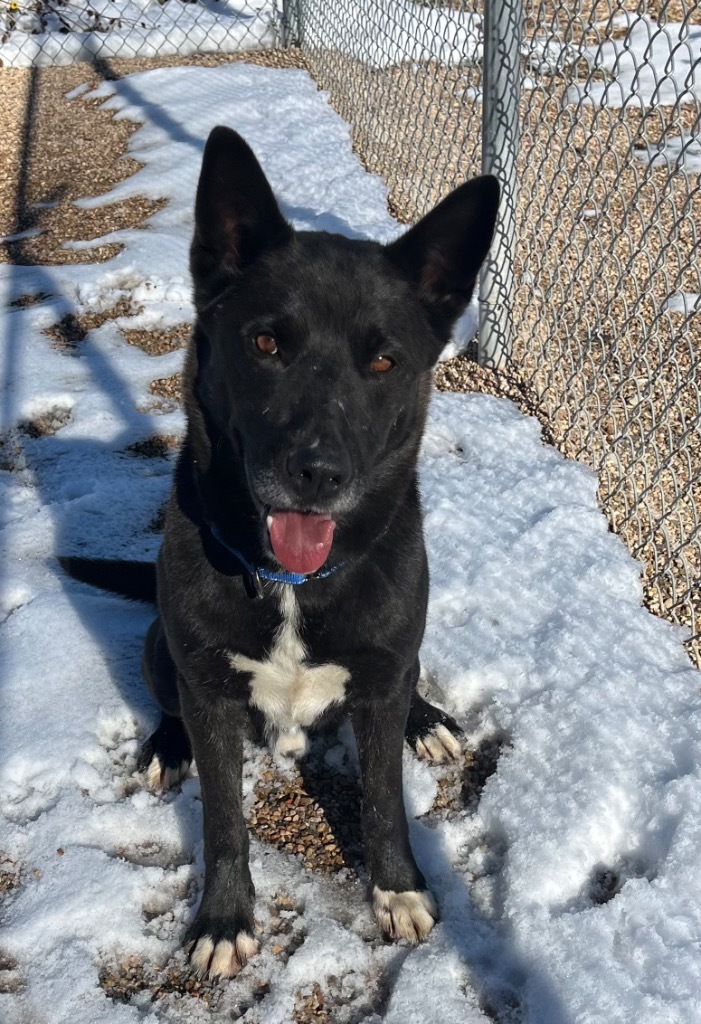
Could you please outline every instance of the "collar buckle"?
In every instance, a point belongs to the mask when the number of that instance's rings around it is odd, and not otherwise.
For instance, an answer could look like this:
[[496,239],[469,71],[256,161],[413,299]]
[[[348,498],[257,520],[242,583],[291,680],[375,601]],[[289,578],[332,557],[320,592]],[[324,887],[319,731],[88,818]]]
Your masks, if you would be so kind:
[[263,585],[259,573],[255,568],[250,571],[245,572],[244,577],[246,592],[250,599],[259,599],[263,597]]

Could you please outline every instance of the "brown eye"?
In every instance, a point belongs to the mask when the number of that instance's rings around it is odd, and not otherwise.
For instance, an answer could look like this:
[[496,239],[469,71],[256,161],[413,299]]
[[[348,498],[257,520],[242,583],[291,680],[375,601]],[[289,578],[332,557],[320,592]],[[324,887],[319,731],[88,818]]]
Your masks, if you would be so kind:
[[254,340],[256,346],[259,351],[267,355],[276,355],[278,352],[278,348],[277,343],[274,337],[268,334],[258,334]]
[[386,373],[393,369],[395,362],[390,358],[379,354],[370,364],[370,368],[373,372],[380,373]]

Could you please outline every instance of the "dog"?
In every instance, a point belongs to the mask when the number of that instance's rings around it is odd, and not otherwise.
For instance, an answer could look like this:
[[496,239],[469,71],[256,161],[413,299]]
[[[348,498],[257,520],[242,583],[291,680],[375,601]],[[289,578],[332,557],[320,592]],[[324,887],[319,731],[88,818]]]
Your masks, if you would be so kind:
[[229,128],[216,127],[206,143],[196,198],[191,263],[197,317],[185,364],[184,389],[187,430],[176,464],[157,566],[65,557],[63,567],[75,578],[136,598],[157,601],[158,617],[147,634],[142,673],[162,715],[138,763],[154,789],[174,786],[197,761],[204,813],[205,880],[201,905],[185,938],[194,970],[207,977],[231,977],[256,951],[253,886],[248,863],[249,841],[242,808],[243,740],[250,722],[261,727],[278,755],[302,757],[309,732],[342,712],[352,723],[361,768],[365,862],[376,919],[386,935],[414,943],[424,940],[437,920],[437,908],[411,852],[402,793],[402,750],[405,739],[421,755],[437,761],[460,754],[460,730],[452,718],[426,701],[417,690],[429,581],[417,479],[417,458],[426,419],[434,365],[470,299],[493,234],[499,201],[498,180],[488,175],[462,184],[398,240],[387,245],[321,232],[296,232],[284,218],[261,167],[245,141]]

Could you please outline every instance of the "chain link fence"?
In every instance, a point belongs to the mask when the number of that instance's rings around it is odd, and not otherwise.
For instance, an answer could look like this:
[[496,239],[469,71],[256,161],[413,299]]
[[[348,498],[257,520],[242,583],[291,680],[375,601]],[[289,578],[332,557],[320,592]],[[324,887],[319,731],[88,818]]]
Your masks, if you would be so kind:
[[65,63],[79,59],[223,52],[294,45],[352,130],[355,146],[368,169],[385,178],[392,212],[402,222],[414,221],[459,182],[484,170],[497,172],[505,189],[497,238],[480,287],[479,359],[505,374],[544,425],[546,436],[569,456],[586,461],[599,475],[601,503],[613,526],[644,565],[645,596],[651,609],[690,628],[689,653],[701,665],[701,456],[699,375],[701,368],[701,278],[698,241],[701,230],[701,0],[326,0],[0,0],[0,61],[5,65]]
[[367,166],[388,181],[392,211],[403,221],[412,221],[467,176],[491,169],[506,185],[501,224],[480,294],[480,360],[507,371],[543,422],[547,438],[569,456],[586,461],[599,475],[601,503],[613,526],[644,565],[645,598],[653,610],[689,627],[688,653],[701,665],[701,454],[699,381],[701,368],[701,278],[698,241],[701,230],[701,4],[687,0],[583,0],[500,3],[462,0],[443,6],[399,0],[346,3],[302,0],[296,32],[315,76],[353,128],[355,144]]
[[189,55],[200,53],[232,53],[272,46],[279,42],[282,31],[281,16],[274,0],[0,0],[0,67],[65,65],[78,61],[92,62],[105,59]]
[[[525,10],[532,43],[525,54],[520,126],[521,130],[517,278],[513,309],[519,328],[512,358],[524,383],[535,394],[554,441],[568,455],[588,462],[599,473],[599,497],[612,525],[644,565],[645,594],[651,609],[691,628],[689,652],[701,664],[701,437],[699,433],[701,350],[701,273],[699,269],[701,214],[701,5],[683,0],[646,4],[573,4],[567,11],[536,3]],[[554,67],[543,69],[543,55],[558,55]]]

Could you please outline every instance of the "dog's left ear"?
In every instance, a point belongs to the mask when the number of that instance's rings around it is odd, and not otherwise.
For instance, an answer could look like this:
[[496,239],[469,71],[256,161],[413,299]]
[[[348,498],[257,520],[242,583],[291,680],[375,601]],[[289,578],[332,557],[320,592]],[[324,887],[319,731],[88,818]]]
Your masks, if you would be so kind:
[[487,254],[493,235],[498,210],[500,190],[496,177],[488,175],[470,180],[451,193],[402,237],[385,248],[386,254],[413,284],[433,326],[442,342],[447,341],[452,327],[470,301],[480,267]]
[[227,127],[220,126],[212,129],[205,146],[195,205],[195,227],[190,256],[190,266],[195,288],[195,301],[198,306],[206,303],[225,287],[229,281],[248,266],[262,253],[290,239],[294,232],[281,213],[270,185],[252,150],[240,135]]

